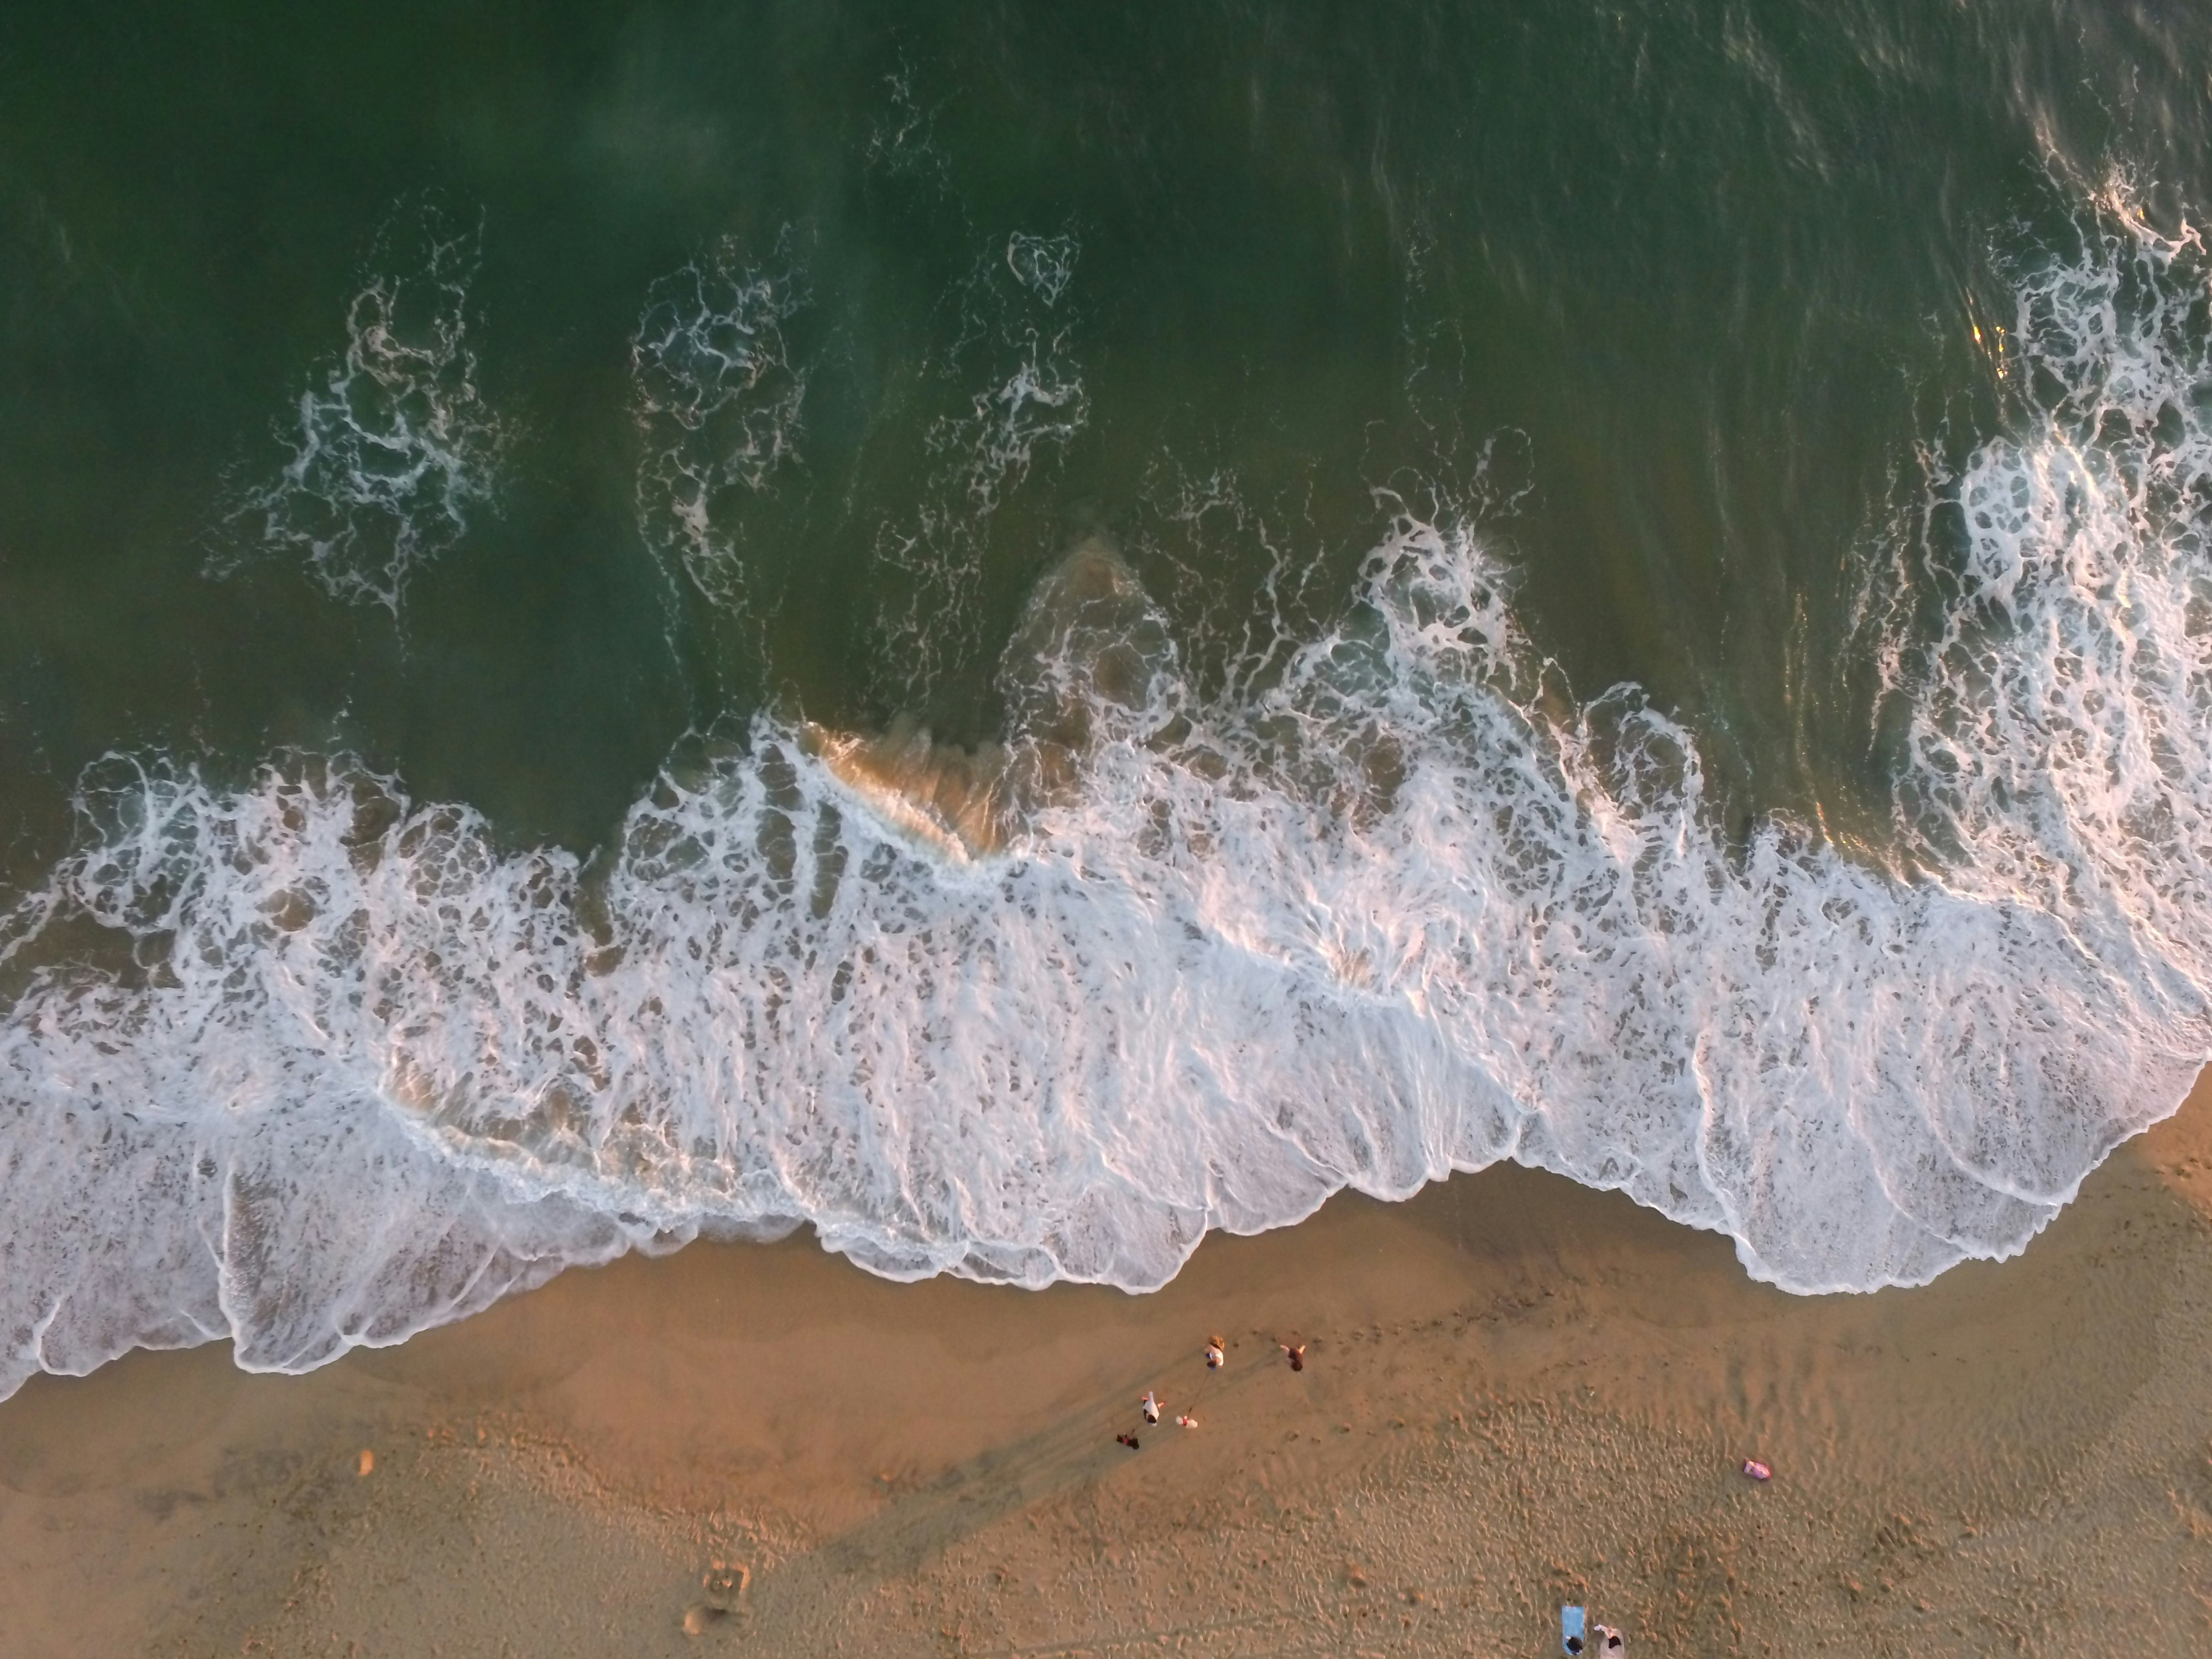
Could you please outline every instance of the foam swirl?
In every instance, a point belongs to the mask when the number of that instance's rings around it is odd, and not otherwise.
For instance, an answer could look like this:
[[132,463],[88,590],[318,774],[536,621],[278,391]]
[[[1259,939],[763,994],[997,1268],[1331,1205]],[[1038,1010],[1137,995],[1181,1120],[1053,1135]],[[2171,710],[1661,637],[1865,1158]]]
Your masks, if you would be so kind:
[[289,455],[272,478],[233,491],[208,572],[221,578],[251,559],[288,552],[301,560],[308,577],[335,599],[380,605],[398,617],[413,574],[460,541],[473,514],[495,505],[498,467],[508,438],[480,392],[477,356],[468,340],[471,285],[481,258],[482,224],[460,225],[427,199],[402,206],[379,232],[365,281],[347,307],[343,353],[298,396],[294,421],[276,432]]

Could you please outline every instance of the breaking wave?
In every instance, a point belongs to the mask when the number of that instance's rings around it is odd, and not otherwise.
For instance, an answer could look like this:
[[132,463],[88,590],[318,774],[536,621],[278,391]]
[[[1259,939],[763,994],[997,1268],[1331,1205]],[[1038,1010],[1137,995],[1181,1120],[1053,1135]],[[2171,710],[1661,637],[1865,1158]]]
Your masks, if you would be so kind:
[[1189,671],[1171,627],[1110,547],[1086,543],[1043,581],[1004,660],[1004,743],[947,750],[915,726],[872,736],[779,725],[665,775],[590,872],[566,852],[504,850],[469,808],[410,803],[394,781],[342,763],[295,758],[227,790],[185,769],[112,759],[83,780],[82,842],[0,935],[11,1010],[0,1030],[0,1157],[11,1200],[0,1293],[0,1391],[35,1370],[82,1371],[130,1347],[233,1337],[241,1364],[293,1370],[462,1315],[574,1261],[799,1225],[878,1273],[1161,1285],[1211,1227],[1248,1231],[1294,1222],[1344,1186],[1395,1199],[1448,1172],[1516,1158],[1732,1236],[1750,1273],[1797,1291],[1869,1289],[2019,1251],[2113,1146],[2173,1108],[2209,1049],[2212,919],[2212,325],[2203,248],[2115,215],[2021,281],[2011,351],[2036,393],[2006,434],[1930,476],[1922,523],[1869,605],[1901,747],[1887,862],[1772,818],[1732,841],[1708,799],[1694,734],[1626,687],[1575,707],[1551,697],[1476,525],[1398,511],[1335,625],[1208,695]]

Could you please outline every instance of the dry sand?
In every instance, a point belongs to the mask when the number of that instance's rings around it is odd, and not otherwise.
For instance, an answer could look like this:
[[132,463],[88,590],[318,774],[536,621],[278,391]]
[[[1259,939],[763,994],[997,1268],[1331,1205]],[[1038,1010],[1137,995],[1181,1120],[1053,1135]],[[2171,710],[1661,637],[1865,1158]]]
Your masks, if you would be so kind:
[[[299,1379],[241,1376],[221,1349],[133,1356],[86,1380],[39,1379],[0,1408],[0,1655],[1012,1655],[1554,1654],[1559,1602],[1577,1600],[1631,1635],[1631,1654],[2184,1654],[2212,1638],[2212,1086],[2177,1118],[2118,1154],[2021,1260],[1959,1269],[1926,1290],[1808,1301],[1747,1283],[1727,1244],[1557,1179],[1508,1168],[1453,1180],[1399,1207],[1342,1197],[1304,1226],[1255,1239],[1210,1239],[1179,1279],[1156,1296],[877,1282],[803,1241],[711,1248],[569,1276],[468,1323]],[[1227,1368],[1209,1375],[1200,1349],[1213,1331],[1230,1340]],[[1135,1402],[1151,1387],[1170,1419],[1143,1429]],[[1287,1367],[1275,1338],[1310,1344],[1303,1373]],[[1765,1486],[1737,1473],[1747,1455],[1773,1466]]]

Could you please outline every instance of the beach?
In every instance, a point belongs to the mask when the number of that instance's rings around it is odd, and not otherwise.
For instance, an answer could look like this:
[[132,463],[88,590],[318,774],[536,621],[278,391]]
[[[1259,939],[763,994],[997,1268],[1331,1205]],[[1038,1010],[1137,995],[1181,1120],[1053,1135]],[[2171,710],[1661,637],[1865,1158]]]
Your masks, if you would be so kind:
[[1509,1655],[1559,1651],[1564,1606],[1658,1654],[2172,1654],[2212,1642],[2212,8],[1650,0],[1320,8],[661,0],[115,4],[101,20],[0,8],[0,1656]]
[[[1213,1237],[1159,1293],[883,1282],[795,1237],[576,1271],[462,1324],[295,1378],[240,1374],[223,1347],[132,1355],[83,1380],[39,1376],[0,1409],[0,1650],[15,1659],[106,1655],[980,1655],[1540,1653],[1556,1650],[1558,1605],[1583,1602],[1644,1654],[2197,1652],[2212,1609],[2212,1091],[2202,1085],[2178,1116],[2118,1151],[2020,1259],[1961,1266],[1926,1288],[1799,1298],[1747,1281],[1723,1239],[1680,1229],[1618,1198],[1510,1166],[1452,1179],[1395,1207],[1340,1196],[1304,1224],[1251,1238]],[[1136,1402],[1151,1388],[1166,1416],[1146,1427]],[[1228,1358],[1210,1374],[1200,1350],[1218,1333]],[[1293,1373],[1276,1343],[1308,1346]]]

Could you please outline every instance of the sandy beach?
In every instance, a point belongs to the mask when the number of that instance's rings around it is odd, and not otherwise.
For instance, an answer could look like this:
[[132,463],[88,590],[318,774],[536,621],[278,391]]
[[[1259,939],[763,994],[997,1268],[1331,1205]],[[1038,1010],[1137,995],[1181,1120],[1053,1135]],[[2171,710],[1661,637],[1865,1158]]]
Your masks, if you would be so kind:
[[[579,1271],[471,1322],[298,1378],[241,1375],[222,1348],[134,1355],[84,1380],[39,1378],[0,1409],[0,1652],[13,1659],[112,1655],[1348,1655],[1556,1652],[1557,1605],[1580,1601],[1645,1654],[2185,1654],[2212,1636],[2212,1090],[2203,1085],[2178,1117],[2116,1154],[2023,1258],[1960,1268],[1924,1290],[1801,1300],[1747,1282],[1724,1240],[1685,1231],[1622,1200],[1511,1167],[1455,1179],[1397,1207],[1342,1197],[1295,1230],[1209,1242],[1160,1294],[882,1283],[797,1238]],[[1147,1428],[1136,1402],[1151,1388],[1167,1416]],[[1210,1374],[1200,1350],[1219,1333],[1228,1363]],[[1292,1372],[1277,1341],[1307,1344],[1306,1369]],[[1747,1456],[1772,1466],[1769,1485],[1739,1472]]]

